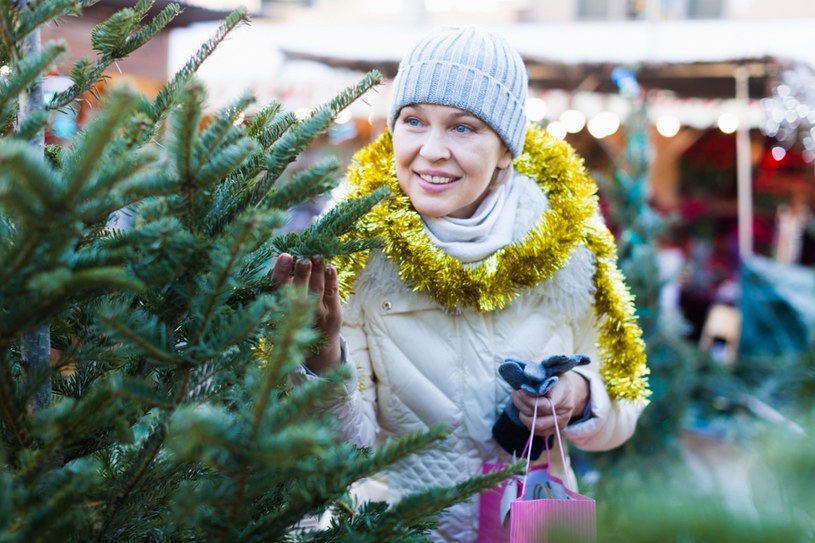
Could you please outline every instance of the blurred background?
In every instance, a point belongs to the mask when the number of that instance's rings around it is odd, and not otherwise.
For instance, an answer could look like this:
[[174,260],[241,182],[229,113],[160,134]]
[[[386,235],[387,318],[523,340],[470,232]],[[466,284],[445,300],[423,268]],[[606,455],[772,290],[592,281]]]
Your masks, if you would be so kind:
[[[385,82],[344,111],[330,131],[291,166],[295,171],[328,154],[350,161],[353,153],[384,131],[392,78],[403,52],[432,26],[475,24],[500,32],[522,53],[530,72],[529,119],[575,147],[600,185],[615,232],[640,231],[640,239],[622,239],[623,246],[653,245],[656,268],[639,266],[635,251],[622,251],[646,327],[655,396],[639,442],[624,451],[642,467],[655,442],[674,447],[691,476],[682,483],[714,496],[729,509],[754,516],[769,504],[774,512],[793,513],[782,494],[795,501],[795,518],[813,535],[811,500],[792,490],[813,476],[810,403],[815,390],[814,330],[815,326],[815,225],[811,211],[815,192],[815,2],[809,0],[199,0],[180,3],[185,9],[168,30],[110,71],[95,95],[105,94],[105,85],[124,80],[152,96],[214,32],[231,9],[244,4],[252,14],[253,23],[234,31],[197,73],[207,88],[211,112],[226,106],[247,91],[255,95],[257,110],[274,100],[303,117],[374,68],[384,73]],[[67,39],[71,54],[64,67],[91,53],[90,30],[129,0],[101,0],[82,15],[43,30],[43,39]],[[53,113],[47,139],[57,143],[73,134],[92,116],[95,97],[89,95],[78,109]],[[323,209],[324,201],[314,200],[293,211],[289,228],[299,230]],[[59,65],[46,81],[46,92],[57,92],[71,82]],[[591,487],[602,461],[587,454],[582,476]],[[154,12],[169,3],[156,0]],[[651,488],[669,494],[677,489]]]

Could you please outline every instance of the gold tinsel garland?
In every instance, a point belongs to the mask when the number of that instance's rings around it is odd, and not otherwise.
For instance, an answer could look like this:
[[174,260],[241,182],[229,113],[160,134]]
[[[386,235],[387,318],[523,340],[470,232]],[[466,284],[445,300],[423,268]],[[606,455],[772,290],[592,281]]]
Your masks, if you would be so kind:
[[[599,345],[601,352],[601,374],[611,397],[645,401],[649,395],[644,343],[634,315],[633,299],[616,264],[616,248],[613,236],[598,217],[597,186],[587,174],[582,161],[568,145],[553,138],[544,131],[531,127],[527,131],[524,152],[513,161],[516,171],[537,180],[549,199],[550,207],[524,239],[499,250],[475,266],[466,266],[434,245],[426,233],[420,218],[399,186],[396,175],[390,133],[385,133],[376,141],[355,154],[348,176],[349,198],[360,197],[386,184],[393,196],[381,202],[360,221],[355,236],[378,236],[384,240],[383,252],[398,266],[399,276],[416,291],[424,291],[438,303],[451,309],[468,306],[481,311],[490,311],[502,308],[519,295],[520,289],[533,286],[553,276],[565,263],[575,248],[584,243],[596,256],[595,287],[595,310],[601,323]],[[336,258],[341,292],[344,298],[349,295],[357,274],[364,265],[369,253],[363,252]]]

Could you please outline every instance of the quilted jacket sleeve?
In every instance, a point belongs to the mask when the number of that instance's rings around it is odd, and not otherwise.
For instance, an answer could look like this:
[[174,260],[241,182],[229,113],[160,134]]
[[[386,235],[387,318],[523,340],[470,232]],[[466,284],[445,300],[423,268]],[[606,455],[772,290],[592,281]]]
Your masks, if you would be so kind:
[[576,352],[589,355],[592,361],[590,365],[577,367],[572,370],[580,374],[590,382],[590,404],[592,417],[587,420],[570,425],[563,431],[563,435],[577,447],[587,451],[601,451],[616,448],[629,439],[633,434],[639,417],[644,406],[628,400],[616,399],[612,400],[609,396],[599,372],[599,352],[597,346],[598,331],[593,309],[575,324]]

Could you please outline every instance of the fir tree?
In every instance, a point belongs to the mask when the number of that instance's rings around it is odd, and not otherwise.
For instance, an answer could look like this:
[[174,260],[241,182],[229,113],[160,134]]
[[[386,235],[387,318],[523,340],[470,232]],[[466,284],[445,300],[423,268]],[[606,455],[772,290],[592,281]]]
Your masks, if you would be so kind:
[[[434,428],[393,441],[374,451],[343,444],[320,401],[346,377],[343,370],[297,389],[287,385],[287,376],[320,339],[311,327],[314,299],[293,288],[275,289],[267,277],[271,261],[282,250],[301,257],[319,253],[328,258],[373,246],[343,242],[342,235],[385,194],[379,193],[339,206],[301,234],[278,234],[290,207],[336,186],[340,164],[330,159],[297,176],[286,175],[287,166],[332,123],[336,115],[381,79],[373,71],[301,122],[275,102],[263,107],[247,123],[238,120],[255,99],[248,94],[204,121],[205,91],[193,74],[229,32],[249,19],[238,9],[152,100],[127,88],[111,87],[92,121],[63,148],[41,148],[47,110],[69,107],[103,76],[105,68],[147,42],[180,11],[175,4],[145,22],[150,0],[119,11],[92,32],[97,58],[80,60],[71,72],[74,85],[39,108],[35,107],[41,74],[65,52],[61,43],[37,46],[39,26],[58,17],[80,13],[92,0],[55,0],[33,3],[0,0],[0,62],[9,72],[0,82],[0,361],[0,541],[422,541],[438,511],[497,482],[519,467],[407,498],[397,505],[352,503],[348,489],[354,483],[445,437],[445,428]],[[107,218],[125,207],[135,214],[134,227],[126,231],[111,230]],[[331,526],[310,531],[298,529],[304,518],[333,511]],[[32,343],[40,348],[32,357],[26,349]]]

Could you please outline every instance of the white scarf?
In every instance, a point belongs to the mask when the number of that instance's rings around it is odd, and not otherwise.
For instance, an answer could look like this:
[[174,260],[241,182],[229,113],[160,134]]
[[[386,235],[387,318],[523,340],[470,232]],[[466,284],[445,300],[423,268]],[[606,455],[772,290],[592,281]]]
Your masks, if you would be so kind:
[[520,192],[514,171],[511,179],[490,192],[471,217],[465,218],[421,216],[431,241],[447,254],[464,263],[480,261],[513,241],[515,215],[519,200]]

